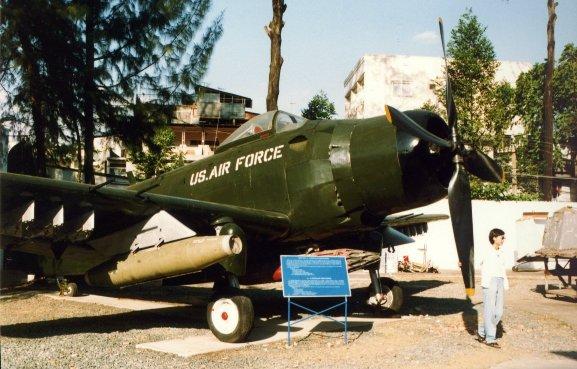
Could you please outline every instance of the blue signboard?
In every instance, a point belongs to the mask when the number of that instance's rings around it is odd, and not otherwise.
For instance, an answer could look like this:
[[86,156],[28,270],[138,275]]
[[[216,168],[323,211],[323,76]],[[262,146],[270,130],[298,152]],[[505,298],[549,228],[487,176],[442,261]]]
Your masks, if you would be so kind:
[[281,255],[281,266],[284,297],[342,297],[351,296],[346,260],[344,256],[303,256]]

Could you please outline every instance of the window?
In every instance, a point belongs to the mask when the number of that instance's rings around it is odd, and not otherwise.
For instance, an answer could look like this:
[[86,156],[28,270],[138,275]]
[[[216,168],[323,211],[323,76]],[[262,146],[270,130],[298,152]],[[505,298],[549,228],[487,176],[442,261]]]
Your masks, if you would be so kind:
[[287,113],[283,111],[278,111],[278,112],[275,118],[275,127],[277,133],[282,132],[293,130],[301,126],[305,123],[306,119],[292,114]]
[[409,97],[413,96],[411,85],[411,82],[407,80],[400,80],[396,81],[393,81],[393,94],[396,96],[405,97]]
[[301,126],[305,123],[306,119],[283,111],[271,111],[257,116],[251,119],[242,125],[221,143],[225,145],[231,142],[263,132],[271,130],[274,122],[277,133],[295,129]]
[[242,125],[237,129],[228,137],[221,143],[224,145],[242,138],[248,137],[258,133],[272,129],[272,122],[276,111],[272,111],[257,116],[251,119]]

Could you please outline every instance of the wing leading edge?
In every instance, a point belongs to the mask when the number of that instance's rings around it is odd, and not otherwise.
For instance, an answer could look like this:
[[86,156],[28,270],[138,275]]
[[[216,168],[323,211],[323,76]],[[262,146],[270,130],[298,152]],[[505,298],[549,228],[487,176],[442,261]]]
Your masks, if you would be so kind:
[[[15,237],[32,237],[39,234],[45,237],[56,228],[59,234],[77,234],[82,231],[101,236],[128,227],[163,210],[186,217],[193,223],[212,227],[213,222],[225,217],[230,219],[247,231],[258,231],[274,238],[281,237],[289,231],[290,225],[288,217],[281,213],[158,194],[121,188],[115,188],[97,185],[91,185],[9,173],[0,173],[0,190],[2,223],[1,232],[3,236]],[[4,249],[7,240],[3,237],[2,246]]]
[[383,228],[384,242],[390,246],[395,246],[415,242],[411,237],[427,232],[429,222],[448,219],[449,217],[444,214],[420,214],[408,213],[410,214],[394,215],[387,216],[381,224]]

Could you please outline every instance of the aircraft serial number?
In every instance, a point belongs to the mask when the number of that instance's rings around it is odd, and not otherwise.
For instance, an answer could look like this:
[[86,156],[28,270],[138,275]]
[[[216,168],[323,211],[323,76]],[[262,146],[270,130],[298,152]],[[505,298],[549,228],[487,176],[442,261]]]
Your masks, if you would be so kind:
[[[282,149],[285,145],[279,145],[275,147],[262,150],[246,155],[240,156],[236,159],[233,172],[237,171],[241,168],[247,168],[261,164],[281,158],[282,158]],[[202,170],[192,173],[190,180],[190,186],[191,186],[211,180],[230,173],[232,161],[227,161],[213,167],[208,174],[208,169]]]

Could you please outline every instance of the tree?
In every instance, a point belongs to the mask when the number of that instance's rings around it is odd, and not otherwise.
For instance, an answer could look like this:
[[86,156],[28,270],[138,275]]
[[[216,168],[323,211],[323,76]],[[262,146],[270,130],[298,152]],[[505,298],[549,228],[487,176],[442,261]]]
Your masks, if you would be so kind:
[[[486,28],[481,25],[470,8],[460,18],[456,27],[451,32],[451,38],[448,44],[448,73],[451,80],[455,103],[458,111],[459,125],[459,132],[464,143],[480,147],[488,146],[495,147],[495,136],[501,134],[500,127],[492,127],[487,114],[495,100],[495,88],[494,77],[498,63],[495,59],[495,54],[492,43],[485,35]],[[437,79],[435,91],[438,101],[445,102],[445,83]]]
[[[9,117],[12,122],[32,121],[32,132],[34,140],[35,170],[36,175],[45,176],[47,156],[50,148],[78,137],[65,133],[62,126],[70,126],[77,119],[75,97],[79,87],[74,74],[78,69],[79,46],[75,39],[75,23],[67,16],[70,5],[63,1],[36,0],[32,2],[8,1],[3,4],[3,13],[0,28],[0,82],[7,95],[7,102],[3,119]],[[60,55],[55,51],[67,51]],[[73,128],[67,132],[76,132]]]
[[[515,102],[515,106],[516,114],[520,117],[525,130],[525,134],[519,137],[517,149],[518,165],[519,171],[527,174],[536,175],[543,172],[543,165],[541,151],[541,140],[543,109],[542,103],[544,76],[544,64],[536,64],[528,71],[520,74],[516,81]],[[538,191],[538,187],[529,186],[532,191]]]
[[542,132],[542,150],[545,166],[544,176],[541,182],[542,192],[544,200],[550,201],[552,196],[552,183],[551,178],[553,175],[553,90],[552,86],[554,66],[554,48],[555,46],[554,31],[556,16],[555,10],[556,4],[554,0],[547,0],[548,13],[547,34],[547,58],[545,70],[544,93],[543,97],[544,115],[544,126]]
[[[571,177],[575,177],[575,171],[577,152],[577,48],[572,44],[566,44],[558,64],[554,69],[552,88],[556,91],[553,97],[553,121],[552,152],[553,174],[557,172],[568,172]],[[516,83],[515,104],[516,114],[521,117],[525,128],[525,134],[520,137],[518,150],[520,171],[526,173],[537,176],[545,172],[544,148],[542,144],[544,112],[544,89],[546,70],[545,63],[536,63],[532,69],[520,75]],[[577,184],[572,182],[571,187],[572,199],[577,199]],[[564,162],[564,151],[569,157],[568,166]],[[545,196],[540,185],[539,191]]]
[[278,110],[278,100],[281,68],[283,63],[283,59],[281,55],[281,46],[282,40],[281,33],[284,26],[283,15],[287,7],[283,0],[272,0],[273,12],[273,18],[269,25],[265,27],[265,31],[270,39],[271,43],[269,74],[269,80],[268,91],[266,101],[266,107],[268,111]]
[[[505,168],[509,165],[509,144],[505,132],[511,125],[517,111],[515,101],[515,88],[508,83],[495,81],[495,75],[498,65],[492,43],[485,35],[486,27],[482,26],[469,8],[460,18],[457,25],[451,32],[451,38],[448,44],[448,74],[451,79],[453,92],[459,120],[459,132],[464,143],[485,150],[491,147],[497,161]],[[506,184],[501,185],[485,184],[473,180],[474,188],[472,192],[474,198],[486,198],[493,193],[495,199],[504,199],[503,194],[510,189],[510,185]],[[443,80],[437,78],[434,91],[438,101],[445,102],[445,84]],[[441,112],[441,116],[446,116],[445,110],[428,101],[423,107],[434,112]],[[533,192],[529,189],[523,188],[525,192],[521,197]]]
[[[31,93],[22,95],[22,106],[32,111],[34,125],[39,131],[35,138],[40,143],[45,124],[41,118],[47,114],[39,114],[36,95],[40,96],[46,107],[52,108],[56,99],[47,99],[53,95],[42,91],[60,91],[51,83],[54,76],[43,59],[58,60],[72,73],[66,78],[74,84],[68,103],[69,115],[55,114],[57,126],[62,127],[68,122],[67,131],[77,132],[73,136],[82,137],[84,153],[83,163],[84,181],[91,184],[94,180],[93,161],[93,143],[95,131],[108,130],[113,133],[146,131],[146,127],[138,126],[142,121],[129,118],[136,91],[146,91],[150,101],[166,105],[191,95],[194,86],[204,74],[214,46],[222,33],[221,14],[197,37],[210,6],[211,0],[176,0],[168,2],[161,0],[104,1],[100,0],[38,0],[24,3],[13,0],[9,4],[18,11],[7,13],[11,17],[7,27],[2,29],[2,39],[7,38],[13,41],[9,50],[2,42],[2,56],[6,55],[9,66],[20,65],[9,84],[15,89],[22,90],[22,86]],[[61,15],[68,26],[61,47],[41,47],[43,38],[54,39],[59,30],[56,24],[46,28],[46,20],[40,16],[29,18],[30,29],[25,29],[18,35],[19,25],[26,16],[51,11]],[[32,55],[40,55],[40,62],[31,64],[38,67],[38,73],[20,61],[18,52],[26,47],[27,40],[32,40]],[[32,77],[39,74],[49,76],[44,79]]]
[[[560,145],[565,148],[569,155],[569,161],[566,170],[573,179],[577,176],[577,47],[571,43],[565,46],[554,73],[553,82],[555,93],[553,97],[553,101],[555,122],[555,130],[558,134]],[[577,201],[577,181],[573,180],[570,185],[571,191],[571,201]]]
[[126,108],[132,100],[137,89],[144,90],[150,94],[151,101],[164,103],[173,102],[191,94],[192,89],[204,74],[214,46],[222,32],[220,15],[204,32],[198,43],[193,42],[210,7],[210,0],[177,0],[169,2],[161,0],[107,2],[100,0],[87,0],[80,3],[80,11],[85,15],[81,28],[84,34],[86,59],[84,73],[85,81],[83,95],[84,109],[83,124],[85,143],[85,181],[90,182],[92,175],[92,151],[91,136],[95,126],[95,119],[108,123],[113,130],[120,124],[124,124],[129,113]]
[[175,154],[172,150],[174,142],[174,134],[172,130],[166,126],[155,131],[151,141],[146,146],[146,151],[135,151],[131,158],[137,169],[143,173],[146,178],[161,174],[178,167],[184,165],[184,159],[182,155]]
[[301,111],[302,117],[313,120],[324,119],[330,119],[337,114],[333,103],[329,101],[329,100],[325,92],[321,90],[311,100],[308,104],[306,108]]
[[491,107],[484,116],[484,125],[483,130],[490,139],[491,145],[495,151],[505,148],[509,143],[504,133],[511,125],[515,114],[515,107],[514,103],[515,89],[511,84],[505,81],[495,82],[486,97],[488,105]]

